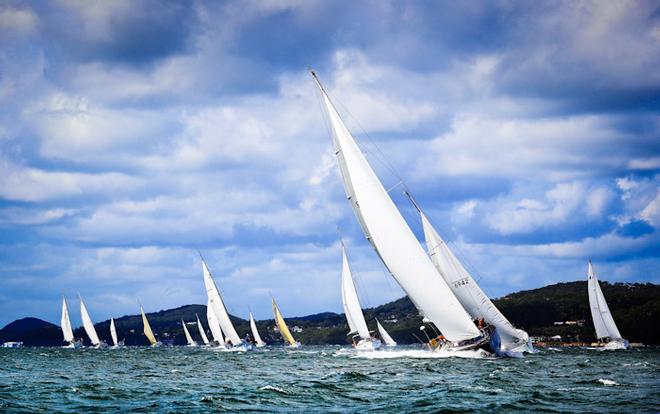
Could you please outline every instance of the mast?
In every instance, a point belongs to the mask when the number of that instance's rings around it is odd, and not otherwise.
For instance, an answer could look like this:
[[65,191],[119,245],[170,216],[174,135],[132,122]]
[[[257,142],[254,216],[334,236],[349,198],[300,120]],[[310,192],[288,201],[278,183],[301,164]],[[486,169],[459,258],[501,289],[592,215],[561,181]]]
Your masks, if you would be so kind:
[[231,321],[225,305],[214,280],[205,262],[202,257],[202,264],[204,277],[204,281],[209,301],[217,319],[228,342],[235,346],[241,345],[242,341],[238,335]]
[[320,91],[326,112],[331,124],[334,147],[348,200],[367,238],[388,270],[410,298],[422,315],[434,323],[449,341],[456,342],[477,337],[481,334],[468,315],[442,278],[438,276],[437,271],[417,240],[341,119],[314,72],[311,72]]
[[197,314],[196,313],[197,325],[198,329],[201,337],[204,344],[207,345],[209,344],[209,341],[207,336],[205,332],[202,324]]

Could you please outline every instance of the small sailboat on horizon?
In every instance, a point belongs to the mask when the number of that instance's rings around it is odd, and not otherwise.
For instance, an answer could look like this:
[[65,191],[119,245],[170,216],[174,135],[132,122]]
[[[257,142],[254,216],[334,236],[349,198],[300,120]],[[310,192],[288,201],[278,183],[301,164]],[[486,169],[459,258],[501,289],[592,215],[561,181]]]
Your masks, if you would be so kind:
[[203,326],[200,320],[198,315],[196,313],[196,321],[198,329],[199,332],[202,339],[203,345],[208,346],[210,342],[209,341]]
[[589,303],[596,335],[599,340],[606,340],[605,345],[600,349],[605,350],[624,350],[629,348],[629,342],[622,337],[614,321],[602,291],[597,277],[594,271],[591,260],[588,261],[588,289]]
[[116,348],[123,347],[124,345],[124,341],[118,341],[118,337],[114,319],[112,318],[111,317],[110,324],[110,330],[111,338],[113,342],[113,344],[111,348]]
[[93,348],[98,348],[106,346],[105,342],[102,342],[99,338],[93,323],[91,319],[87,309],[81,296],[78,294],[80,302],[80,311],[81,317],[83,324],[84,329],[91,343]]
[[189,347],[195,347],[198,345],[197,344],[192,337],[188,329],[187,328],[186,324],[182,319],[181,321],[182,325],[188,348]]
[[143,308],[140,303],[140,310],[143,323],[143,332],[149,342],[151,347],[158,347],[163,346],[161,342],[157,340],[147,318]]
[[254,340],[255,346],[259,348],[266,346],[266,344],[262,339],[257,329],[256,323],[251,312],[249,314],[249,322],[253,340]]
[[342,303],[349,328],[349,335],[353,335],[353,346],[356,350],[363,351],[373,351],[379,349],[381,345],[381,341],[372,337],[363,314],[355,286],[352,273],[349,265],[344,244],[341,242],[342,259],[341,288]]
[[69,348],[73,349],[82,347],[83,343],[81,340],[75,340],[72,327],[70,320],[67,303],[65,298],[63,295],[61,322],[61,327],[63,335],[63,340],[69,344],[62,347],[64,348]]
[[292,348],[297,348],[301,346],[300,342],[296,341],[289,329],[276,303],[274,298],[272,298],[272,308],[274,313],[274,317],[276,325],[285,342],[287,347]]

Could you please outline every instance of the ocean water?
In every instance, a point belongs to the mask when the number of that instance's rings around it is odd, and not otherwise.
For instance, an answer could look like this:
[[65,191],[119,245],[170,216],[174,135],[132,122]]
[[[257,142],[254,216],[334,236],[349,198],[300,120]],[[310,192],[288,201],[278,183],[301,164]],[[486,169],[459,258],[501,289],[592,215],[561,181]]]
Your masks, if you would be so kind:
[[0,349],[0,412],[34,413],[79,412],[154,412],[158,413],[197,412],[369,412],[385,413],[414,412],[485,412],[624,413],[660,413],[660,348],[609,352],[580,349],[545,350],[521,359],[503,359],[483,358],[476,354],[465,354],[466,358],[446,357],[409,347],[379,352],[358,354],[351,349],[329,346],[310,347],[293,350],[275,347],[248,353],[223,352],[215,349],[178,347],[105,349],[71,349],[49,348]]

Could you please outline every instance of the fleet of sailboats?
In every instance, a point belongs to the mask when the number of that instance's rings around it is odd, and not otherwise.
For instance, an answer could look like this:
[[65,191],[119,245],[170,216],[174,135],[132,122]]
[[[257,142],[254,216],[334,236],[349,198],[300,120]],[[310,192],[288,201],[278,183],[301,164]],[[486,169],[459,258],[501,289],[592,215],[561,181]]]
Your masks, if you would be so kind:
[[[431,223],[428,217],[409,193],[405,192],[420,216],[426,247],[425,251],[373,169],[339,114],[316,74],[312,70],[311,74],[320,94],[324,113],[329,123],[333,145],[347,199],[367,240],[387,270],[409,297],[426,323],[431,323],[436,336],[430,339],[425,325],[421,327],[429,341],[427,345],[434,351],[454,352],[468,350],[484,350],[500,356],[520,356],[524,352],[534,352],[529,336],[524,330],[516,328],[496,307]],[[266,346],[258,330],[253,315],[249,313],[250,334],[243,341],[238,335],[219,289],[206,263],[200,254],[203,279],[207,297],[206,318],[212,338],[210,342],[199,316],[195,315],[199,334],[204,345],[214,345],[227,350],[245,351]],[[379,340],[369,330],[359,299],[345,246],[342,240],[341,300],[353,345],[358,350],[376,351],[383,345],[393,347],[398,345],[377,318],[375,321]],[[630,345],[620,334],[605,299],[590,260],[588,266],[588,289],[589,303],[597,338],[605,343],[602,349],[627,349]],[[61,328],[66,349],[82,347],[82,340],[75,340],[66,299],[62,297]],[[106,344],[100,340],[83,299],[79,294],[82,325],[93,347],[101,347]],[[300,343],[294,339],[273,297],[272,304],[275,325],[288,347],[299,347]],[[160,346],[141,304],[140,306],[144,335],[152,346]],[[113,349],[124,344],[118,340],[115,320],[110,318],[110,333]],[[180,320],[188,346],[197,346],[184,320]]]

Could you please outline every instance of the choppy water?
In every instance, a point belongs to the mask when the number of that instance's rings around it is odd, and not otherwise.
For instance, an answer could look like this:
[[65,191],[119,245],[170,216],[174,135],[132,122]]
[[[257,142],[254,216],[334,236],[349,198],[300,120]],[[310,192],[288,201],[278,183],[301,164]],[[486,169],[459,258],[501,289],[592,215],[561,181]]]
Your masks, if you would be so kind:
[[335,347],[304,347],[299,350],[276,348],[242,354],[199,348],[174,347],[170,348],[128,348],[112,350],[43,348],[27,349],[0,349],[0,412],[215,412],[219,411],[302,412],[486,412],[660,412],[660,349],[606,352],[579,350],[546,351],[520,359],[443,358],[411,348],[357,355],[354,351]]

